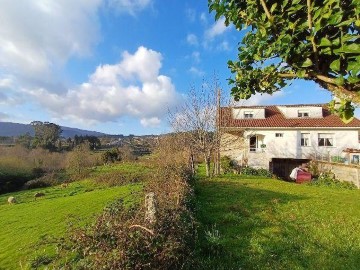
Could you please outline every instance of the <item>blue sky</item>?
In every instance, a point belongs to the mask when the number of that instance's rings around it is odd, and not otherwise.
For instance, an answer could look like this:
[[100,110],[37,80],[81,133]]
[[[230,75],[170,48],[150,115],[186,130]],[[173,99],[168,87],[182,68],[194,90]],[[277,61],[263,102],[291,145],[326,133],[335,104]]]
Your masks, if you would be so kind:
[[[213,14],[209,14],[206,0],[187,1],[181,0],[43,0],[0,0],[0,121],[26,123],[36,120],[53,122],[61,125],[99,131],[112,134],[158,134],[168,132],[167,112],[182,102],[191,85],[200,86],[203,79],[211,80],[215,73],[225,94],[229,89],[226,79],[231,76],[226,64],[229,59],[235,59],[237,54],[237,45],[244,33],[236,31],[233,27],[225,27],[222,20],[215,22]],[[243,103],[247,105],[291,104],[304,103],[324,103],[330,101],[331,95],[312,82],[294,81],[292,85],[273,95],[256,96]]]

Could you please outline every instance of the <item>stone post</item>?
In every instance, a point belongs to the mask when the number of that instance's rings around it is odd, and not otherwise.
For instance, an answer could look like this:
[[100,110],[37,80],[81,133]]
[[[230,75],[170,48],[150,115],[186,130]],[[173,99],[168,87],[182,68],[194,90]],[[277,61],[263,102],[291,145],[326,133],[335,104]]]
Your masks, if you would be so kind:
[[145,221],[152,225],[156,223],[156,215],[157,209],[155,197],[155,193],[154,192],[150,192],[145,195]]

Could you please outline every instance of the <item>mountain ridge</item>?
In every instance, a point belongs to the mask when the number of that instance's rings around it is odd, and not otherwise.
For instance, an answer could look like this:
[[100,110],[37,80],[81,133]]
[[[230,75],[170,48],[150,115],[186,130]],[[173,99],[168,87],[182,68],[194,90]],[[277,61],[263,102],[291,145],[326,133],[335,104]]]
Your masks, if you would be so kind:
[[[28,133],[32,136],[34,136],[34,131],[33,127],[29,124],[25,124],[10,122],[1,122],[0,120],[0,136],[9,137],[16,137]],[[112,135],[96,131],[84,130],[82,129],[63,126],[61,126],[62,131],[61,136],[66,138],[73,137],[76,135],[79,136],[84,136],[86,135],[91,136],[95,136],[99,137],[104,136],[110,136]]]

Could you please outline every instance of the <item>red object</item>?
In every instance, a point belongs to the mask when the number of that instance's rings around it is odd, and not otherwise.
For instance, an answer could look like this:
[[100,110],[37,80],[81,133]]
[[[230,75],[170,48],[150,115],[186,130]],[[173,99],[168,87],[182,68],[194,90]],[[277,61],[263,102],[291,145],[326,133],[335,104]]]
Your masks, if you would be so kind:
[[312,177],[311,173],[299,170],[297,173],[296,183],[297,183],[301,184],[299,183],[310,182],[311,180],[311,175]]

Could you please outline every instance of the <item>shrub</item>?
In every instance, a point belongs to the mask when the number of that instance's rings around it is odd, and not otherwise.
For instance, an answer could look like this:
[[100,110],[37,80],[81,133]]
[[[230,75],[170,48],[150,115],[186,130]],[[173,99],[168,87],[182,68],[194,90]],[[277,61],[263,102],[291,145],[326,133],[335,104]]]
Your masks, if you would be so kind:
[[349,189],[357,189],[356,185],[355,185],[351,182],[346,181],[342,181],[334,177],[334,174],[329,171],[330,172],[325,172],[321,173],[317,179],[313,179],[308,185],[317,186],[325,186],[334,188]]
[[138,182],[144,179],[145,181],[144,176],[141,172],[139,173],[125,173],[121,171],[113,171],[111,172],[103,173],[95,177],[94,180],[97,183],[106,184],[104,185],[110,186],[114,186],[121,185]]
[[189,196],[193,193],[186,180],[187,173],[178,168],[165,167],[159,170],[147,184],[146,190],[155,191],[157,204],[156,221],[154,225],[145,220],[146,210],[142,202],[130,208],[121,200],[118,201],[106,208],[102,214],[97,218],[95,223],[84,228],[71,228],[69,236],[59,240],[59,257],[66,258],[65,262],[58,262],[57,267],[64,269],[181,269],[191,254],[194,236],[193,219],[188,207],[189,203]]
[[241,174],[246,175],[269,177],[273,177],[272,173],[269,171],[265,169],[261,168],[257,169],[252,167],[246,166],[247,167],[242,167],[240,171]]
[[58,178],[57,174],[53,173],[49,173],[39,178],[31,180],[25,183],[24,186],[25,189],[31,189],[48,187],[58,185],[60,182]]
[[223,173],[231,173],[236,167],[236,165],[232,159],[228,156],[222,156],[220,160],[221,170],[222,168]]

